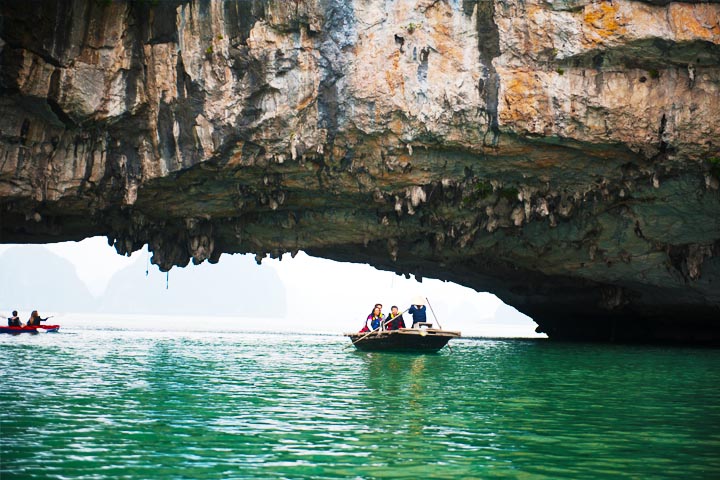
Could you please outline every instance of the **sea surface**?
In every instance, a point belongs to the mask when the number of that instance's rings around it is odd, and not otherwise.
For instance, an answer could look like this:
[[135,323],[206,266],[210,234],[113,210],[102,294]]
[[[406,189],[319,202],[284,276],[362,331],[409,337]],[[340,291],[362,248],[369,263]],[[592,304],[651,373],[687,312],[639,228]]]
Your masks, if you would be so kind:
[[190,329],[154,322],[70,325],[56,334],[0,336],[0,479],[82,479],[383,478],[642,479],[651,478],[720,479],[720,350],[557,343],[545,340],[462,339],[437,354],[358,353],[343,336],[245,332],[209,324]]

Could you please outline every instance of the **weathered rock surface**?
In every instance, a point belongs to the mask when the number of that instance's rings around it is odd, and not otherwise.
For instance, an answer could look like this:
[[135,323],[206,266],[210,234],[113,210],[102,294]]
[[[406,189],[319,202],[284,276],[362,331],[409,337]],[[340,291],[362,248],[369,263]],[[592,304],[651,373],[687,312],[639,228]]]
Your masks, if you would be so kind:
[[720,4],[712,2],[549,0],[294,0],[115,2],[104,1],[0,2],[0,89],[0,242],[51,242],[106,234],[121,255],[150,244],[154,263],[165,269],[190,262],[217,261],[224,251],[276,256],[303,250],[317,256],[362,262],[403,273],[442,278],[492,292],[535,319],[551,337],[629,340],[719,341],[720,335]]

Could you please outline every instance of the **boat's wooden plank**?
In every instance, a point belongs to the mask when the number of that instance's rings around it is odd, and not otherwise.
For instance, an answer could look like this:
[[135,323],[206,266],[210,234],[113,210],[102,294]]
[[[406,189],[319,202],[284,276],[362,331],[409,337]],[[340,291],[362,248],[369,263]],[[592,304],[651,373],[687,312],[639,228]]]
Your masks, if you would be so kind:
[[414,329],[402,329],[389,331],[375,332],[369,335],[366,333],[354,333],[346,335],[353,341],[353,345],[359,350],[368,351],[387,351],[420,352],[434,353],[440,350],[451,340],[459,337],[459,332],[433,331]]
[[392,335],[401,335],[424,336],[429,335],[438,336],[461,337],[461,332],[457,331],[451,331],[435,329],[425,329],[421,330],[417,329],[398,329],[400,330],[395,330],[369,333],[367,332],[357,333],[359,332],[351,333],[346,333],[342,335],[354,338],[362,338],[360,337],[371,338],[386,337]]

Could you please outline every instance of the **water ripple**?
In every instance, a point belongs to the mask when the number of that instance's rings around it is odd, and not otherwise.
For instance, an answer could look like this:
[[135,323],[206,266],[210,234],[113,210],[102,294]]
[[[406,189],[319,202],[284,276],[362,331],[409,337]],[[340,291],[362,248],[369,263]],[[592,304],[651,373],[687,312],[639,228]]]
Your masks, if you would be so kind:
[[45,336],[0,337],[0,399],[5,407],[0,417],[2,460],[0,475],[5,478],[100,479],[135,478],[609,478],[720,478],[720,352],[711,350],[614,347],[532,341],[462,340],[452,350],[435,355],[368,354],[346,349],[347,340],[341,337],[199,332],[145,331],[117,328],[113,330],[88,329]]

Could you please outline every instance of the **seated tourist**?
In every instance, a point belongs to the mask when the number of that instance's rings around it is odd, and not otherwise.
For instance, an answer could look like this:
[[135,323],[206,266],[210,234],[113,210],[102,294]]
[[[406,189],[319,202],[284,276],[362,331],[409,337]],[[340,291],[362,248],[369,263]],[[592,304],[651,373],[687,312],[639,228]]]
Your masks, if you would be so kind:
[[376,304],[371,314],[367,318],[366,323],[369,322],[370,324],[370,329],[373,331],[383,327],[385,319],[381,312],[382,306],[381,304]]
[[19,327],[23,326],[18,315],[17,311],[13,311],[12,313],[12,317],[8,317],[8,326],[14,326]]
[[402,314],[399,313],[397,306],[391,306],[391,312],[388,317],[389,321],[387,325],[387,330],[396,330],[402,328],[406,328]]
[[41,318],[37,310],[33,310],[31,314],[30,318],[27,323],[28,326],[40,326],[40,322],[46,321],[50,317],[45,318]]

